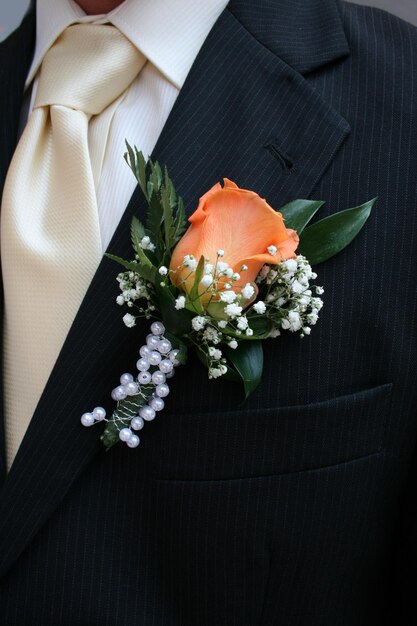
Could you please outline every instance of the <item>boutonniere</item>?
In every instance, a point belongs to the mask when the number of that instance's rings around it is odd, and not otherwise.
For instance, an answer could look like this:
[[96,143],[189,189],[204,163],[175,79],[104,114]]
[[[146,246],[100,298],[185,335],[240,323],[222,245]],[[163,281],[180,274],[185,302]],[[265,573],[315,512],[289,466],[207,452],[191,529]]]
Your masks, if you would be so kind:
[[176,368],[186,363],[188,350],[194,350],[211,379],[224,378],[242,383],[246,399],[261,381],[263,366],[263,341],[277,339],[284,330],[306,337],[317,322],[322,305],[323,288],[312,283],[318,278],[312,267],[332,257],[343,249],[354,239],[366,222],[376,199],[354,208],[342,211],[308,225],[325,202],[306,200],[295,200],[276,211],[254,191],[241,189],[229,179],[224,179],[224,185],[216,184],[201,197],[198,207],[187,222],[183,200],[177,196],[167,171],[127,145],[125,157],[147,200],[149,214],[145,225],[135,216],[130,227],[134,258],[127,260],[108,254],[124,268],[117,278],[121,292],[116,303],[127,308],[122,321],[133,329],[141,317],[149,322],[149,331],[145,344],[139,347],[135,373],[123,373],[110,395],[117,405],[109,417],[102,406],[82,415],[81,422],[86,427],[105,420],[106,424],[101,440],[107,449],[121,440],[133,449],[139,445],[138,432],[163,409]]

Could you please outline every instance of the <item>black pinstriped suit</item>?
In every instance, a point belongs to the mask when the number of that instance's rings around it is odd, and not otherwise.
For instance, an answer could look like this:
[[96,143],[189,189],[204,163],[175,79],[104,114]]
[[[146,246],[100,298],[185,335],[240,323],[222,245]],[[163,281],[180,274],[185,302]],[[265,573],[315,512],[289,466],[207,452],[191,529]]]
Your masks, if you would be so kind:
[[[319,283],[325,286],[325,308],[310,338],[302,340],[289,334],[267,345],[264,379],[258,391],[241,407],[239,389],[225,382],[207,382],[205,371],[193,360],[177,374],[166,412],[144,430],[141,445],[135,452],[121,445],[104,454],[96,429],[82,429],[78,418],[86,409],[105,402],[120,373],[133,368],[145,328],[136,334],[121,324],[114,264],[103,260],[73,326],[11,470],[0,491],[0,624],[16,625],[272,626],[361,626],[415,623],[401,613],[415,603],[416,524],[417,487],[412,468],[417,426],[416,264],[417,250],[417,35],[414,28],[383,12],[329,0],[233,0],[213,28],[190,73],[153,154],[167,166],[190,211],[201,193],[224,176],[255,190],[277,207],[295,196],[327,199],[328,214],[378,195],[378,204],[364,231],[345,253],[319,267]],[[0,186],[15,146],[22,90],[33,48],[35,21],[30,17],[0,48]],[[115,254],[128,255],[130,214],[145,211],[140,192],[135,193],[109,248]]]

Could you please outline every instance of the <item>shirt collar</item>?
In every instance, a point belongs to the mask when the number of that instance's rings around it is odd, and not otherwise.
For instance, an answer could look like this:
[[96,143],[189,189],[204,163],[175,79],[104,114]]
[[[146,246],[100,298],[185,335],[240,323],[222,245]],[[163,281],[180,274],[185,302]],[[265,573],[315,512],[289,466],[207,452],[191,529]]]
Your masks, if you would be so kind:
[[72,0],[37,0],[37,34],[34,58],[26,82],[26,87],[32,82],[46,53],[60,34],[73,23],[110,23],[117,27],[148,59],[171,82],[179,89],[183,86],[187,75],[203,43],[215,22],[228,3],[228,0],[166,0],[127,0],[107,15],[97,16],[87,16],[81,8]]

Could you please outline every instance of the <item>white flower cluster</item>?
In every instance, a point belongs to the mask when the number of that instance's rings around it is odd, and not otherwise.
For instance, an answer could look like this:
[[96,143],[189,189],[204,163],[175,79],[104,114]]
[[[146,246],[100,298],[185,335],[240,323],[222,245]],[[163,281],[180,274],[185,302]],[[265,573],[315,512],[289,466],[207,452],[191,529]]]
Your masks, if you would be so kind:
[[222,351],[217,347],[224,339],[221,332],[214,325],[215,322],[210,317],[203,315],[198,315],[193,318],[191,322],[192,328],[196,335],[195,340],[199,347],[204,353],[208,363],[208,375],[210,379],[217,378],[223,375],[227,372],[226,360],[223,356]]
[[[234,271],[227,262],[220,260],[224,255],[224,251],[220,249],[217,252],[217,257],[214,263],[207,258],[204,267],[204,271],[201,280],[201,285],[205,291],[215,297],[219,291],[231,289],[234,282],[238,281],[241,277],[239,273]],[[197,269],[198,261],[194,256],[189,254],[184,257],[182,265],[193,273]],[[242,265],[241,270],[243,272],[247,270],[247,266]],[[247,299],[251,297],[244,294],[243,297]]]
[[314,280],[317,276],[304,256],[299,255],[294,259],[289,259],[275,266],[265,265],[262,269],[257,279],[258,284],[265,292],[265,302],[257,302],[253,307],[256,312],[261,314],[267,311],[269,316],[275,323],[272,336],[278,336],[281,329],[293,332],[301,331],[301,336],[310,335],[311,327],[317,323],[319,312],[323,305],[323,301],[318,296],[323,294],[323,288],[315,286],[310,287],[310,280]]
[[[149,286],[137,272],[130,271],[119,273],[117,277],[120,289],[122,293],[117,296],[116,301],[118,305],[122,306],[125,304],[130,308],[136,307],[140,316],[144,316],[148,319],[152,316],[152,312],[155,311],[155,306],[152,304]],[[136,317],[129,312],[122,318],[127,327],[133,327],[136,322]],[[140,306],[136,303],[141,300],[144,301],[144,306]]]
[[155,246],[151,241],[149,236],[145,236],[141,239],[140,243],[140,247],[144,250],[148,250],[152,252],[156,251],[155,250]]
[[[205,355],[208,364],[209,378],[218,378],[227,372],[227,361],[220,348],[223,344],[233,350],[237,349],[239,341],[253,337],[255,328],[265,328],[261,332],[264,338],[270,324],[269,337],[278,337],[283,329],[301,333],[301,337],[311,334],[311,326],[317,323],[319,311],[324,304],[319,296],[323,293],[322,287],[310,286],[310,281],[317,277],[305,257],[301,256],[276,264],[263,266],[254,284],[248,282],[242,287],[241,276],[222,259],[224,254],[223,250],[218,250],[216,264],[211,263],[206,259],[201,283],[204,289],[199,291],[200,306],[204,302],[202,312],[194,316],[191,321],[193,341]],[[186,255],[182,264],[193,273],[197,267],[197,260],[191,255]],[[175,309],[180,310],[187,306],[186,297],[180,294],[175,300]],[[272,244],[267,251],[272,255],[277,252]],[[263,316],[266,322],[265,326],[259,325],[259,320]],[[240,271],[245,272],[248,268],[243,265]],[[215,308],[210,308],[210,304],[216,304]],[[207,299],[207,293],[213,297]]]

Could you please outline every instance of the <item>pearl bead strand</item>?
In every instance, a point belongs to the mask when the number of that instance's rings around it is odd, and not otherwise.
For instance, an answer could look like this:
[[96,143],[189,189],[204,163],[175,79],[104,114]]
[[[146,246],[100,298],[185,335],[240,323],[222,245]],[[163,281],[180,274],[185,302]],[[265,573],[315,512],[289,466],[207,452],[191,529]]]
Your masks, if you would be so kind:
[[178,350],[172,348],[171,342],[164,336],[165,328],[160,320],[152,323],[146,342],[139,350],[140,357],[136,364],[138,373],[136,378],[130,373],[126,372],[120,376],[120,384],[111,391],[111,398],[118,403],[117,407],[114,411],[111,419],[106,419],[106,410],[102,407],[95,407],[92,412],[84,413],[81,418],[82,426],[89,427],[101,421],[113,422],[117,425],[120,441],[125,442],[128,447],[135,448],[139,445],[140,439],[136,432],[142,429],[146,421],[152,421],[165,405],[164,398],[171,392],[166,380],[174,375],[174,368],[181,364],[177,359]]

